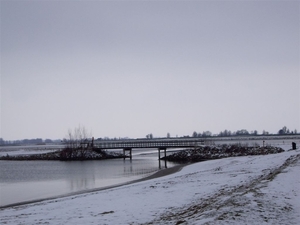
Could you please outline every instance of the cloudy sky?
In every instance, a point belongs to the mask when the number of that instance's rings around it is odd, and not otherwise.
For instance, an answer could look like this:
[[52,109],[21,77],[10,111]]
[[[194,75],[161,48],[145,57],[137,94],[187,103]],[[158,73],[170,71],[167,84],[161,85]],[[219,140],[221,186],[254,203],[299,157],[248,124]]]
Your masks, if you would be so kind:
[[64,138],[68,130],[80,125],[85,127],[96,137],[124,137],[139,138],[151,133],[156,137],[165,137],[168,132],[173,136],[191,135],[195,131],[200,132],[208,130],[215,134],[226,129],[233,131],[244,129],[251,131],[256,130],[260,133],[264,130],[275,133],[284,126],[300,131],[300,56],[300,1],[82,1],[11,1],[1,0],[1,137],[6,140],[12,140],[30,138]]

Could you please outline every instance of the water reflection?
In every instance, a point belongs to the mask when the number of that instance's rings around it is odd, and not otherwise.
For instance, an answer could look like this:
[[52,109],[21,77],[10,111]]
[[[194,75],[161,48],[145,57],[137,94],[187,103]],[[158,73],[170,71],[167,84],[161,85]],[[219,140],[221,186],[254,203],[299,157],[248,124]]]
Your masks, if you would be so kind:
[[127,163],[124,159],[124,170],[123,171],[125,176],[128,174],[132,174],[133,172],[132,160],[130,160],[130,162],[129,166],[125,163]]
[[[75,192],[111,186],[146,177],[159,170],[164,163],[157,159],[156,153],[154,156],[135,155],[132,160],[112,159],[114,160],[82,161],[69,162],[55,161],[0,161],[0,183],[1,187],[0,198],[0,206],[22,202],[68,194]],[[169,168],[177,164],[168,163]]]
[[95,165],[93,161],[89,162],[84,161],[86,162],[78,161],[80,162],[65,162],[64,166],[65,166],[66,173],[68,177],[69,190],[72,192],[89,189],[90,188],[94,188],[95,186],[96,181],[95,170]]
[[168,168],[167,165],[167,160],[159,160],[159,169],[163,169],[162,168],[161,164],[162,166],[162,162],[160,161],[163,161],[164,168]]

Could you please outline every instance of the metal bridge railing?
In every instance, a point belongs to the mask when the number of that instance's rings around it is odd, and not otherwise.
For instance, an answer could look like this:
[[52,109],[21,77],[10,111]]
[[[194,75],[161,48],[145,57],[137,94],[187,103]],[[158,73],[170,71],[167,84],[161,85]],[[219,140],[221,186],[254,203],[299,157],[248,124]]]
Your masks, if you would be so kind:
[[142,141],[138,140],[140,141],[96,141],[94,144],[96,147],[104,149],[111,149],[132,148],[160,148],[167,147],[165,148],[175,147],[193,147],[203,143],[203,141],[201,140],[193,140],[189,141],[185,140],[167,140],[169,141],[163,140],[165,141],[157,140],[148,140]]

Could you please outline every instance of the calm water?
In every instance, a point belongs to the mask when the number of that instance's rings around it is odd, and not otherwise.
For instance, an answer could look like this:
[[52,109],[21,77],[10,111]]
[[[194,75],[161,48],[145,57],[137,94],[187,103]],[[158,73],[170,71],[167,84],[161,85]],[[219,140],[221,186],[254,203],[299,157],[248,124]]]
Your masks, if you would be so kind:
[[[121,184],[148,176],[159,170],[159,163],[157,154],[157,150],[142,150],[143,154],[139,151],[133,151],[133,161],[120,159],[91,161],[76,161],[72,162],[54,161],[0,161],[0,206],[41,199],[54,197],[100,188]],[[168,162],[166,167],[172,167],[177,164]],[[161,162],[162,170],[164,167],[164,162]]]
[[[133,161],[120,159],[96,161],[76,161],[72,162],[52,161],[0,161],[0,207],[11,204],[22,202],[54,197],[101,188],[107,187],[124,183],[148,176],[159,170],[158,154],[156,149],[144,150],[133,150]],[[0,155],[6,155],[31,154],[39,152],[47,152],[60,147],[52,146],[40,146],[28,147],[18,147],[0,148]],[[281,139],[277,140],[270,140],[266,139],[265,144],[275,146],[282,147],[286,150],[291,149],[291,142],[296,142],[299,147],[300,141],[298,138],[290,140]],[[257,144],[263,145],[262,141],[248,140],[240,142],[249,146]],[[225,144],[236,143],[237,141],[226,140],[216,142],[216,144]],[[172,167],[178,165],[167,161],[167,167]],[[165,166],[164,162],[161,162],[162,169]]]

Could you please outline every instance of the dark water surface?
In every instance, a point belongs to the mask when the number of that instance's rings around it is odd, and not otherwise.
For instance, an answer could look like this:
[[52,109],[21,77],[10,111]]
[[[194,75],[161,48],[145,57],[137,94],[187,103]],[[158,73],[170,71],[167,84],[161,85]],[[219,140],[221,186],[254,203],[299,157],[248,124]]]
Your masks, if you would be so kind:
[[[133,161],[120,159],[107,160],[79,161],[68,162],[60,161],[0,161],[0,206],[3,206],[22,202],[55,197],[89,190],[117,185],[146,177],[160,170],[159,167],[159,162],[157,154],[157,150],[151,150],[133,151]],[[167,167],[169,168],[179,164],[167,162]],[[161,161],[161,168],[164,169],[165,163]]]

